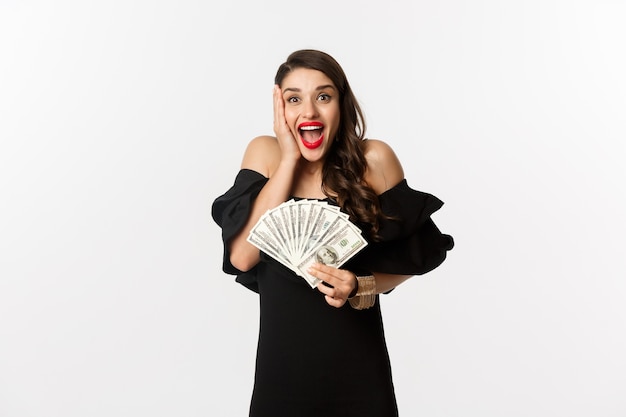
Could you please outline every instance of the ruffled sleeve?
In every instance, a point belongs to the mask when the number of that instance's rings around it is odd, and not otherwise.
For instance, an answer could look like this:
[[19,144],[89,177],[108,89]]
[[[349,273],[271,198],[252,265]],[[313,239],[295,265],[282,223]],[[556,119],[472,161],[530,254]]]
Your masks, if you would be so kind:
[[370,242],[368,246],[350,261],[347,266],[354,266],[355,270],[364,270],[396,274],[419,275],[429,272],[441,264],[445,259],[448,251],[455,245],[452,236],[441,233],[430,216],[442,207],[443,202],[433,195],[412,189],[408,185],[406,180],[402,180],[399,184],[388,190],[379,196],[382,211],[391,218],[382,221],[379,229],[380,241]]
[[256,278],[256,267],[246,272],[240,271],[231,264],[228,245],[230,241],[244,226],[249,216],[254,201],[268,180],[265,176],[255,171],[246,169],[241,169],[237,175],[233,186],[224,194],[219,197],[213,202],[212,209],[212,216],[214,220],[222,229],[222,238],[224,246],[223,261],[223,271],[229,274],[237,275],[236,281],[240,283],[253,291],[258,292],[258,288]]
[[[430,216],[442,207],[443,202],[433,195],[410,188],[404,179],[399,184],[383,193],[379,197],[383,212],[391,218],[381,221],[379,232],[380,238],[376,243],[368,239],[369,244],[343,267],[358,273],[362,271],[384,272],[395,274],[420,275],[430,271],[438,266],[445,260],[447,253],[454,245],[453,238],[449,235],[441,233]],[[257,266],[246,272],[237,269],[230,263],[229,241],[243,228],[250,214],[254,200],[269,179],[254,170],[241,169],[238,174],[233,185],[228,191],[213,202],[212,209],[212,217],[222,229],[222,238],[224,246],[223,259],[223,272],[237,276],[236,281],[253,291],[258,292],[257,277]]]

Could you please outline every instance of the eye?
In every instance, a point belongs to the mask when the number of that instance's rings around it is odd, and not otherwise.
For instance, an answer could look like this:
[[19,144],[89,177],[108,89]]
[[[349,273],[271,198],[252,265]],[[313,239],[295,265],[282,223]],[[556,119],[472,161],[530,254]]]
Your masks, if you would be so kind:
[[321,93],[318,97],[318,100],[321,101],[329,101],[331,100],[331,96],[329,94],[325,93]]
[[297,103],[299,100],[299,98],[294,96],[292,96],[286,99],[288,100],[285,100],[289,103]]

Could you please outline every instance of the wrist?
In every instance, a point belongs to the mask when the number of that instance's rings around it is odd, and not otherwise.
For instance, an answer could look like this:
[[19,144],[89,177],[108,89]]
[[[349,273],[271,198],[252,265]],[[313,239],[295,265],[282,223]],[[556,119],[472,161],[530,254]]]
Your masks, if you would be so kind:
[[358,310],[370,308],[375,304],[376,296],[376,287],[375,276],[371,275],[359,276],[355,276],[357,284],[355,295],[348,298],[351,307]]
[[279,163],[277,171],[282,169],[287,170],[292,173],[296,168],[298,164],[300,158],[299,156],[295,156],[291,157],[284,154]]
[[358,285],[358,278],[356,274],[353,274],[353,288],[350,293],[347,299],[355,297],[357,294],[359,286]]

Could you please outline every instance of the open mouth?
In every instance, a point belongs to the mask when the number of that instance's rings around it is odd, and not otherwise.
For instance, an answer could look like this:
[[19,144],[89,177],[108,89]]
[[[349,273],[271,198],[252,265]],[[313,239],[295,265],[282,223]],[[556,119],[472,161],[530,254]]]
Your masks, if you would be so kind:
[[324,138],[323,131],[324,125],[319,122],[306,122],[298,125],[298,130],[300,138],[305,147],[309,149],[314,149],[318,147],[322,144]]

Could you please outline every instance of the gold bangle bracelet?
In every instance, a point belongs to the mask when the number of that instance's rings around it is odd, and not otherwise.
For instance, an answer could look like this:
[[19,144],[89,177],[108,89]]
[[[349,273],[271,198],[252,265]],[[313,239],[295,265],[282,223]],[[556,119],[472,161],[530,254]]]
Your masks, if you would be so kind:
[[358,288],[356,295],[348,299],[351,307],[358,310],[366,309],[371,307],[375,304],[376,296],[376,287],[375,278],[372,274],[368,276],[356,276]]

